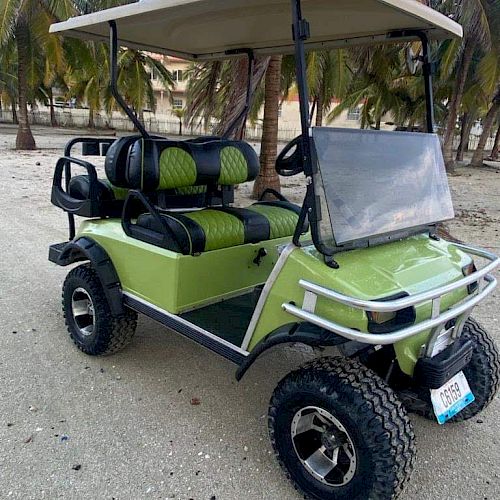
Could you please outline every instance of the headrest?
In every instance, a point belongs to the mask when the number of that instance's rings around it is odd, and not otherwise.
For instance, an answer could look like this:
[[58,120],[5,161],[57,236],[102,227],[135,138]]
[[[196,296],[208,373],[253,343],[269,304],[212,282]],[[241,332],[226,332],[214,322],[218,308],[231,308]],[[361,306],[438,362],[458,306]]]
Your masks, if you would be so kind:
[[105,160],[105,169],[106,175],[111,184],[115,186],[126,188],[128,187],[128,183],[126,179],[126,167],[130,146],[142,137],[139,135],[133,135],[117,139],[108,149]]
[[259,170],[259,161],[256,153],[250,145],[242,141],[218,140],[210,140],[206,142],[180,141],[173,141],[165,139],[152,138],[135,140],[130,146],[125,171],[126,187],[148,191],[162,190],[192,186],[213,185],[230,186],[253,180],[257,177]]

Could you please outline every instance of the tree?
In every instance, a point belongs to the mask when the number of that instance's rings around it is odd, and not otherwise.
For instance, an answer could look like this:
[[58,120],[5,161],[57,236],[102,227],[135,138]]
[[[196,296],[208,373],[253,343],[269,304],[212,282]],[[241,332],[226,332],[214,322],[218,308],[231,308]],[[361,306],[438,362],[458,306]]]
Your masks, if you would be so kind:
[[260,162],[261,168],[258,176],[254,183],[253,190],[253,197],[259,200],[264,191],[269,188],[280,191],[280,181],[275,169],[276,158],[277,154],[279,110],[281,94],[281,72],[282,56],[271,56],[266,73],[265,86],[264,120],[261,147]]
[[156,108],[156,101],[152,81],[153,74],[159,79],[169,97],[171,97],[171,90],[175,84],[171,72],[165,67],[161,61],[141,51],[129,49],[124,49],[120,51],[118,59],[118,86],[122,93],[126,101],[136,113],[143,123],[143,111],[145,107],[154,112]]
[[484,156],[484,152],[487,141],[490,137],[492,128],[500,112],[500,85],[493,99],[490,107],[483,121],[483,130],[477,147],[472,158],[470,165],[472,167],[479,167],[483,165]]
[[186,111],[185,107],[180,109],[174,109],[172,110],[172,114],[178,118],[179,122],[179,136],[183,136],[183,122],[186,115]]
[[446,79],[455,74],[455,84],[449,100],[448,111],[443,140],[443,153],[447,170],[453,173],[455,165],[455,160],[453,156],[453,143],[456,131],[456,127],[459,110],[462,101],[474,54],[476,50],[487,50],[491,45],[490,19],[492,6],[495,0],[461,0],[456,2],[450,1],[441,2],[448,14],[452,14],[464,27],[464,37],[462,41],[456,40],[447,43],[447,50],[444,56],[444,63],[442,68],[441,77]]
[[7,101],[12,109],[12,119],[14,124],[18,124],[16,109],[17,95],[17,57],[14,40],[10,40],[0,51],[0,97],[2,108]]
[[490,156],[489,159],[493,161],[498,161],[499,157],[500,141],[500,125],[499,123],[495,137],[493,148]]
[[[72,0],[0,0],[0,47],[4,48],[10,41],[14,40],[17,57],[17,82],[19,111],[18,116],[19,123],[16,144],[16,149],[34,149],[36,145],[30,127],[28,113],[28,101],[34,90],[30,76],[30,72],[39,60],[44,48],[43,41],[50,38],[54,41],[58,40],[57,36],[48,34],[49,23],[57,19],[68,18],[76,12]],[[42,33],[45,40],[39,39]]]

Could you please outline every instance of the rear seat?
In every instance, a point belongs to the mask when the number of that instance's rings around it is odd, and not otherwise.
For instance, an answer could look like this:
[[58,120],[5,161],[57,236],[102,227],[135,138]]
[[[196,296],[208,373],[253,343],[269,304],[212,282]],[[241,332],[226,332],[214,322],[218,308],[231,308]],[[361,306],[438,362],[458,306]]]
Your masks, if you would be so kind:
[[[129,236],[186,255],[190,255],[245,244],[292,236],[299,218],[300,207],[285,201],[258,202],[248,208],[212,207],[194,211],[146,213],[139,216],[134,224],[127,217],[123,228]],[[168,189],[184,189],[194,186],[216,184],[223,186],[232,186],[255,179],[259,171],[259,160],[253,148],[245,142],[222,140],[199,144],[186,144],[154,139],[140,139],[131,147],[125,174],[126,186],[147,193]]]
[[[246,208],[235,208],[231,207],[209,208],[197,211],[175,213],[177,212],[162,213],[161,218],[175,235],[176,239],[170,238],[162,239],[161,247],[187,255],[250,243],[254,243],[293,235],[298,220],[300,208],[290,203],[284,202],[275,202],[281,205],[275,205],[271,202],[261,202]],[[136,221],[139,227],[161,234],[164,230],[151,214],[144,214]],[[158,237],[149,240],[158,242]]]

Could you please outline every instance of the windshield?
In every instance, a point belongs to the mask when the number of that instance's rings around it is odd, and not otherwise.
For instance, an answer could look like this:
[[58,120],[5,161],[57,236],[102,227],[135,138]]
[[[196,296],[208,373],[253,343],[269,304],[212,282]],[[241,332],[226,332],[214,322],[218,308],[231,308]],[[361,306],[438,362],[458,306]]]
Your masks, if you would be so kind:
[[317,195],[321,197],[320,240],[328,246],[336,246],[413,228],[423,227],[455,217],[438,137],[432,134],[341,129],[319,127],[311,129],[318,162],[318,170],[314,180]]

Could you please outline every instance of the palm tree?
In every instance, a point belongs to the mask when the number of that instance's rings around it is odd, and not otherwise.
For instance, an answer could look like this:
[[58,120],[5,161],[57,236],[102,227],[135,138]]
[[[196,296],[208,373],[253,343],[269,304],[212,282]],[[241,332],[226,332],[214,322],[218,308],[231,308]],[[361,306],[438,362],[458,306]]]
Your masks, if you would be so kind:
[[[48,28],[51,22],[57,19],[66,19],[75,13],[74,3],[70,0],[0,0],[0,47],[4,48],[9,41],[14,40],[17,54],[17,84],[18,89],[19,121],[18,133],[16,139],[16,149],[34,149],[36,145],[31,130],[28,117],[28,104],[30,93],[33,89],[30,71],[40,59],[40,54],[44,50],[43,42],[50,38],[55,42],[59,39],[53,35],[48,35]],[[43,39],[39,38],[43,33]]]
[[118,86],[121,90],[126,101],[136,113],[143,123],[143,115],[144,107],[154,112],[156,108],[156,101],[152,81],[152,75],[157,76],[170,98],[170,92],[175,84],[172,75],[159,59],[154,58],[147,54],[141,51],[129,49],[125,49],[120,52],[118,59]]
[[281,94],[281,72],[282,56],[271,56],[265,78],[265,93],[264,116],[260,158],[260,170],[259,175],[254,183],[253,190],[253,197],[259,200],[264,191],[269,188],[280,191],[280,181],[275,169],[276,158],[277,154],[279,110]]
[[493,14],[492,9],[498,9],[494,6],[495,0],[448,0],[440,3],[441,8],[464,26],[464,37],[462,41],[456,40],[446,43],[447,49],[443,59],[441,77],[448,79],[451,75],[456,74],[455,84],[449,100],[448,113],[443,140],[443,153],[448,172],[454,172],[455,161],[453,155],[453,145],[458,115],[474,55],[477,50],[487,51],[491,44],[490,20]]
[[[96,42],[84,42],[80,40],[72,39],[67,41],[66,50],[66,55],[68,63],[68,71],[65,78],[65,83],[68,89],[66,98],[70,99],[75,97],[78,103],[85,103],[89,110],[88,128],[95,128],[95,113],[102,108],[103,102],[108,107],[112,106],[112,98],[109,86],[109,56],[108,49],[104,44]],[[95,63],[99,60],[99,64]]]
[[172,112],[173,115],[178,118],[179,122],[179,136],[183,136],[183,122],[186,115],[186,110],[185,108],[182,108],[178,109],[173,109]]
[[316,126],[322,126],[324,113],[328,112],[331,107],[334,98],[340,98],[344,97],[352,74],[347,62],[347,52],[342,49],[337,50],[321,51],[310,52],[307,56],[307,71],[308,85],[312,100],[311,119],[315,113],[316,117],[315,122]]
[[14,40],[12,38],[0,51],[0,99],[3,107],[4,103],[8,102],[12,110],[12,119],[14,124],[18,123],[16,110],[17,94],[17,57]]
[[475,167],[483,166],[484,152],[487,141],[490,137],[492,128],[500,112],[500,84],[494,96],[490,107],[482,123],[483,129],[478,145],[473,155],[470,166]]
[[495,137],[493,148],[490,157],[487,159],[494,161],[498,161],[499,157],[500,143],[500,125],[499,123]]

